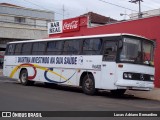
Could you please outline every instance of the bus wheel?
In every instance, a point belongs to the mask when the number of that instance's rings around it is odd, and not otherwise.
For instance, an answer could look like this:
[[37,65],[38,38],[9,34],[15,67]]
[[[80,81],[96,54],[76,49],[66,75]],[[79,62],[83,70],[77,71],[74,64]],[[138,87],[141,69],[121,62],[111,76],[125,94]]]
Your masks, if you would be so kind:
[[120,96],[124,95],[124,94],[126,90],[127,89],[118,89],[116,90],[111,90],[111,93],[116,96]]
[[94,95],[96,91],[95,86],[94,78],[93,75],[89,74],[88,74],[83,78],[82,87],[84,93],[90,95]]
[[33,85],[34,83],[34,81],[29,81],[28,78],[28,73],[26,69],[25,69],[21,71],[20,74],[20,80],[21,84],[26,86],[29,85]]

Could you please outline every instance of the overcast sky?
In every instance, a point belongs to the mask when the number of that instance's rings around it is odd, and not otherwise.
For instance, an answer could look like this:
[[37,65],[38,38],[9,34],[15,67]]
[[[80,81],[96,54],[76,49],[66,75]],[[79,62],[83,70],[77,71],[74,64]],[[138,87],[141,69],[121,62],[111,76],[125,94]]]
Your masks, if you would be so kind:
[[[32,8],[37,9],[43,9],[53,11],[55,12],[55,18],[56,20],[60,20],[63,19],[63,12],[64,14],[64,18],[70,18],[78,16],[91,11],[102,15],[110,17],[116,19],[121,20],[125,18],[127,19],[129,14],[134,13],[137,11],[138,13],[138,4],[127,2],[131,0],[0,0],[0,3],[4,2],[7,3],[15,4],[20,6]],[[142,2],[142,11],[153,10],[151,9],[156,9],[160,8],[160,0],[142,0],[145,2]],[[120,16],[120,13],[127,14],[126,16]],[[63,5],[64,7],[64,13],[63,10]],[[113,5],[114,4],[116,5]]]

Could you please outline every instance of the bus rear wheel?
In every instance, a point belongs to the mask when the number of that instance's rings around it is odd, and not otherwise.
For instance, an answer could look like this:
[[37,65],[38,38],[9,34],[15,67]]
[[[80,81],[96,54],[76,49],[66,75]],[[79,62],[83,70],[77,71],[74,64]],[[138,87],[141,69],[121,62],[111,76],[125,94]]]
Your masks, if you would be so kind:
[[95,86],[94,78],[93,75],[89,74],[87,74],[83,79],[82,85],[82,89],[85,94],[90,95],[94,95],[96,91]]
[[21,84],[26,86],[29,85],[33,85],[34,83],[34,81],[32,81],[28,80],[28,73],[26,69],[25,69],[21,71],[20,74],[20,80]]

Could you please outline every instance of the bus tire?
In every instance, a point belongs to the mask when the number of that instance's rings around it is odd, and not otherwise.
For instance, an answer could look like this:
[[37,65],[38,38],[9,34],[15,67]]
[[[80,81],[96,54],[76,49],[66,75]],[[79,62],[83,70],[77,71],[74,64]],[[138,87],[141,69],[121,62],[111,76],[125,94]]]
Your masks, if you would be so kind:
[[115,95],[116,96],[120,96],[124,95],[124,94],[126,90],[127,89],[119,89],[115,90],[111,90],[111,94]]
[[28,80],[28,73],[26,69],[23,69],[20,73],[20,80],[21,84],[26,86],[31,85],[35,84],[34,83],[34,81],[32,81]]
[[90,95],[94,95],[96,91],[95,86],[94,78],[92,74],[88,74],[83,78],[82,85],[82,89],[85,94]]

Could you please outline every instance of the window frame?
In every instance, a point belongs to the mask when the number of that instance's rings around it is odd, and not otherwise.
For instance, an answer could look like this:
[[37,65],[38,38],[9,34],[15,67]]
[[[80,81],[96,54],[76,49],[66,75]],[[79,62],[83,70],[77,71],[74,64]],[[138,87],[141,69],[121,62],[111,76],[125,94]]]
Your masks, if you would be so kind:
[[[46,53],[44,54],[51,55],[61,55],[62,54],[63,44],[64,46],[64,41],[48,41],[47,44],[46,49]],[[52,51],[51,49],[49,52],[48,47],[49,43],[53,43],[51,42],[55,43],[53,42],[57,43],[55,42],[59,43],[57,42],[61,43],[61,47],[58,51],[54,50]],[[59,54],[56,53],[59,52]]]
[[[27,42],[22,44],[21,53],[23,55],[31,55],[32,49],[33,44],[29,42],[30,43]],[[23,51],[24,48],[25,47],[23,46],[27,44],[31,44],[28,46],[32,46],[31,47],[29,51]]]
[[[82,52],[83,55],[97,55],[101,55],[103,45],[103,41],[101,37],[97,38],[91,38],[83,39]],[[95,39],[99,40],[100,45],[101,43],[100,48],[97,49],[93,49],[94,44],[92,42],[93,46],[92,47],[89,45],[90,48],[92,48],[92,50],[88,49],[89,50],[84,50],[85,44],[84,46],[85,42],[86,41],[90,41],[88,42],[93,41],[91,42],[95,41]],[[89,44],[91,44],[90,42]],[[97,53],[97,52],[98,52],[99,53]],[[95,54],[95,53],[96,53],[96,54]]]
[[26,23],[26,18],[24,17],[14,17],[15,24],[16,23],[21,23],[22,24]]
[[[15,44],[11,44],[7,44],[5,55],[14,55],[15,49]],[[12,52],[8,51],[11,49],[9,47],[12,45],[14,47],[12,49],[14,50]]]
[[[45,55],[46,52],[47,42],[45,41],[41,42],[33,42],[32,45],[31,55]],[[43,44],[41,43],[45,43],[45,46],[44,50],[39,49],[40,44]],[[37,50],[34,50],[33,52],[34,46],[35,48],[34,44],[38,44]],[[40,50],[40,51],[39,52],[39,50]]]
[[[119,43],[118,40],[104,40],[104,42],[103,42],[103,54],[102,55],[104,56],[102,57],[102,61],[107,61],[107,62],[116,62],[117,61],[117,57],[119,52],[118,52],[119,50],[118,50]],[[111,49],[110,54],[105,54],[106,51],[105,51],[106,49],[105,49],[106,46],[105,46],[107,42],[112,42],[112,43],[118,44],[116,45],[116,51],[112,51],[113,48],[113,46],[110,46]],[[111,53],[113,53],[111,54]],[[109,48],[109,47],[108,47]],[[108,49],[109,50],[109,49]],[[108,51],[109,52],[109,51]],[[113,55],[112,54],[113,54]],[[108,57],[108,58],[107,58]],[[111,58],[112,57],[112,58]]]
[[[15,47],[14,54],[15,55],[21,55],[22,49],[22,47],[23,43],[16,43]],[[22,45],[20,47],[20,51],[18,52],[16,51],[17,47],[17,45]],[[20,54],[18,54],[18,53],[19,53]]]
[[[62,53],[64,55],[79,55],[81,52],[81,39],[75,39],[71,40],[64,40],[63,48]],[[68,41],[70,45],[69,47],[70,47],[69,50],[65,50],[66,46],[65,45]],[[76,48],[74,44],[76,44],[74,42],[78,43],[77,46],[78,44],[78,49],[76,50]],[[74,49],[77,51],[76,52],[73,50]],[[72,47],[72,51],[71,49]],[[70,44],[70,43],[71,43],[72,44]]]

